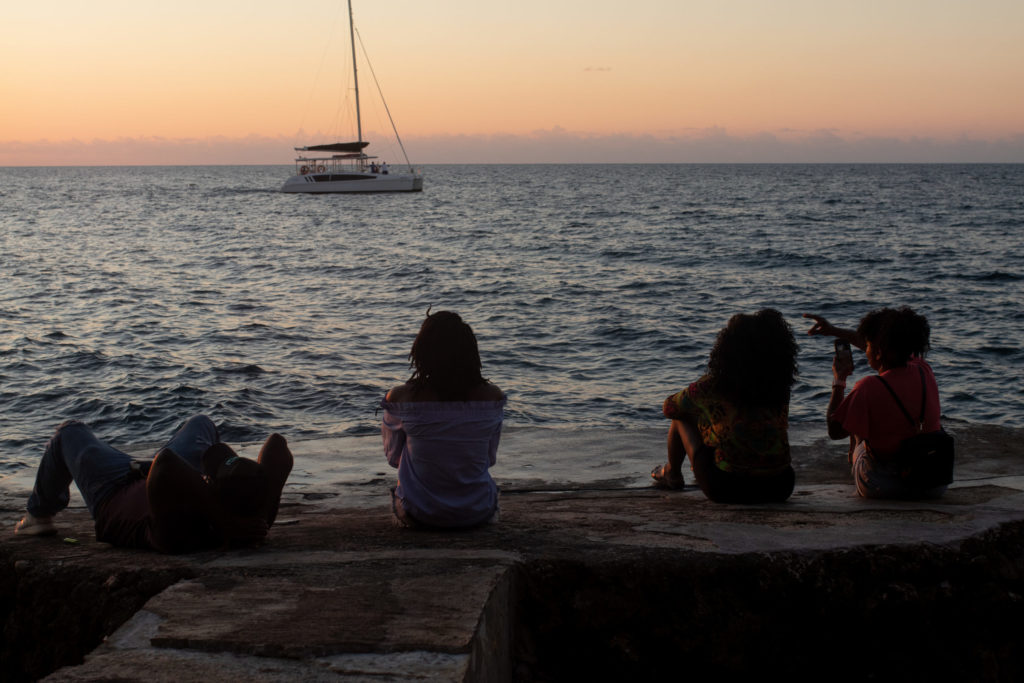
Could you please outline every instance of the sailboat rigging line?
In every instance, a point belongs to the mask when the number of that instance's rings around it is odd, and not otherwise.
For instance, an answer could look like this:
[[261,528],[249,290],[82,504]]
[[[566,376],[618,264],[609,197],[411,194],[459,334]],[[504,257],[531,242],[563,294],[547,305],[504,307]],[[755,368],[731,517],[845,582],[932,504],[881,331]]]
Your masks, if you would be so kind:
[[[382,90],[377,79],[361,36],[358,30],[353,29],[359,40],[359,44],[363,52],[364,56],[385,110],[387,114],[395,136],[401,150],[407,166],[412,170],[412,166],[394,122]],[[353,39],[353,51],[355,42]]]
[[[300,135],[305,135],[306,123],[315,124],[307,120],[307,113],[314,110],[313,104],[319,90],[318,86],[322,81],[329,52],[334,48],[330,42],[324,42],[322,50],[304,107],[300,108],[299,126],[292,140],[292,148],[300,146]],[[327,131],[329,136],[340,132],[340,124],[335,124],[342,120],[342,110],[346,103],[344,99],[344,93],[348,92],[348,82],[346,82],[345,89],[339,89],[339,96],[332,116],[329,120],[331,124]],[[340,12],[334,16],[328,35],[335,35],[340,15]]]

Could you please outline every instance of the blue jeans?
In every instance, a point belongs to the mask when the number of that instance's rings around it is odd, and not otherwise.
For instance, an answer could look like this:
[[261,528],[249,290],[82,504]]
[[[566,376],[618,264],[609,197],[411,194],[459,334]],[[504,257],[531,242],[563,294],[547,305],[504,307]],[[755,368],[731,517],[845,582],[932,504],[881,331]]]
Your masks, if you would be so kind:
[[[98,505],[135,476],[131,469],[132,457],[98,439],[83,422],[69,421],[60,425],[46,447],[27,506],[27,512],[36,517],[48,517],[66,508],[69,502],[70,482],[75,481],[90,512],[94,516]],[[201,471],[201,457],[212,444],[219,442],[218,432],[213,422],[205,415],[197,415],[184,422],[164,448],[170,449],[197,470]]]

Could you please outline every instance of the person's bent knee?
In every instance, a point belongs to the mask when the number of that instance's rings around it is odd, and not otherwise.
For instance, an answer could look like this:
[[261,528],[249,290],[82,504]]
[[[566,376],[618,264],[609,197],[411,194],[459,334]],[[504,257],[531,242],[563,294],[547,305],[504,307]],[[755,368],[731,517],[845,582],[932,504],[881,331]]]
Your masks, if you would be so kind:
[[188,418],[182,423],[182,427],[189,426],[201,426],[205,429],[212,429],[216,434],[217,430],[215,423],[206,414],[197,414]]
[[69,419],[71,420],[66,420],[59,424],[54,433],[58,435],[66,431],[71,431],[81,429],[91,433],[91,431],[85,423],[75,419]]

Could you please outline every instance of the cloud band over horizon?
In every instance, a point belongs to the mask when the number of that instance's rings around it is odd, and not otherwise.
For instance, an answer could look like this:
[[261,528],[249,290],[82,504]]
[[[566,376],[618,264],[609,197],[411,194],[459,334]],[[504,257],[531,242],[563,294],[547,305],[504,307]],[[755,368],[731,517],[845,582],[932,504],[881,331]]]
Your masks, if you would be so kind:
[[[1024,133],[988,140],[965,135],[954,138],[880,136],[845,134],[834,130],[765,132],[736,135],[720,127],[675,134],[588,134],[555,128],[526,135],[499,134],[479,135],[440,135],[406,138],[405,145],[413,164],[484,163],[993,163],[1024,163]],[[239,138],[220,136],[201,138],[126,137],[111,140],[21,141],[0,141],[0,166],[159,165],[235,165],[292,163],[294,138],[251,135]],[[385,158],[397,162],[399,155],[389,148]],[[385,139],[370,132],[367,139]],[[383,156],[382,148],[370,148]]]

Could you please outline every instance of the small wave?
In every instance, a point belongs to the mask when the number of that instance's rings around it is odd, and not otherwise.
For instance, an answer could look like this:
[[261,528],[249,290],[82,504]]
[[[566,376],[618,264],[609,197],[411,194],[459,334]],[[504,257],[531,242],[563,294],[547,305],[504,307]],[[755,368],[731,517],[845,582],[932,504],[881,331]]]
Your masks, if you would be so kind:
[[993,271],[988,273],[973,275],[962,275],[963,279],[991,282],[1009,282],[1023,280],[1024,276],[1003,271]]
[[171,389],[171,393],[177,396],[184,397],[196,397],[204,395],[207,393],[205,390],[187,385],[181,384]]
[[365,436],[379,434],[380,432],[380,427],[375,424],[371,425],[366,424],[364,425],[355,425],[345,428],[341,433],[348,436]]
[[627,341],[640,339],[646,336],[648,331],[634,328],[628,328],[620,326],[604,326],[597,329],[597,334],[602,337],[609,338],[621,341]]
[[104,367],[111,361],[104,353],[96,351],[76,351],[69,354],[57,357],[52,360],[73,370],[74,371],[93,370]]
[[654,281],[637,280],[625,283],[616,287],[617,290],[622,291],[644,291],[653,289],[661,291],[665,291],[669,285],[662,281]]
[[214,368],[214,372],[224,374],[237,374],[254,375],[265,374],[267,371],[258,365],[254,364],[242,364],[240,363]]
[[254,188],[223,188],[206,194],[209,198],[215,199],[221,195],[237,195],[241,196],[250,195],[281,195],[286,194],[281,192],[279,188],[266,188],[262,189]]
[[399,278],[409,278],[417,276],[429,275],[434,271],[429,265],[404,265],[396,268],[389,273],[390,277]]
[[791,227],[799,227],[803,224],[808,223],[820,223],[829,222],[834,219],[830,216],[820,216],[805,214],[795,214],[787,216],[786,226]]
[[1021,352],[1019,348],[1014,347],[994,346],[983,346],[978,350],[984,353],[988,353],[1004,357],[1016,355]]

